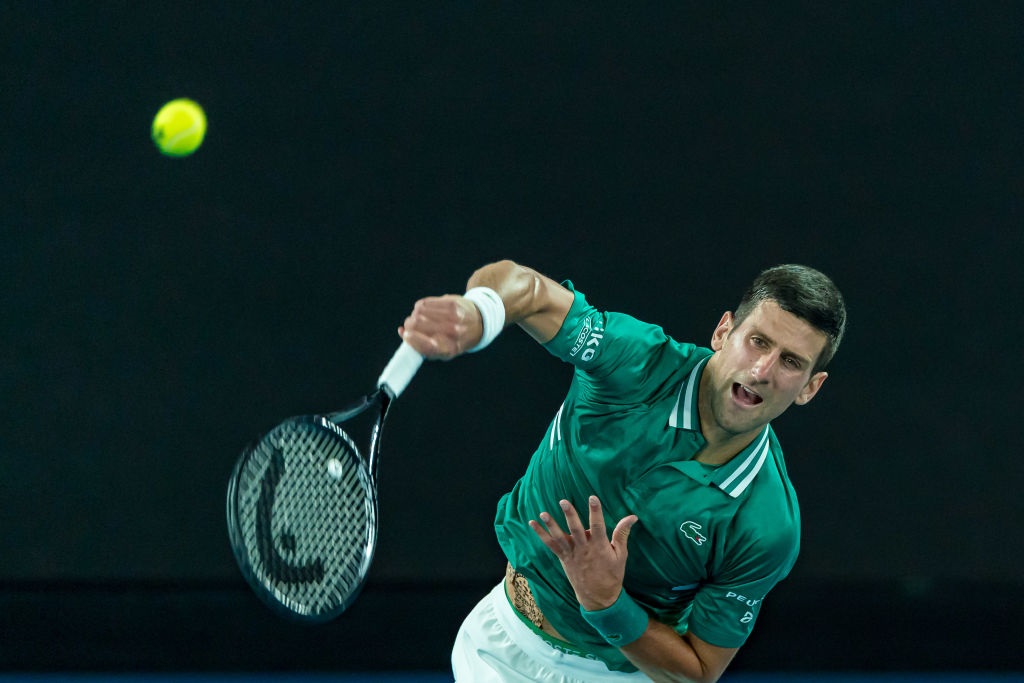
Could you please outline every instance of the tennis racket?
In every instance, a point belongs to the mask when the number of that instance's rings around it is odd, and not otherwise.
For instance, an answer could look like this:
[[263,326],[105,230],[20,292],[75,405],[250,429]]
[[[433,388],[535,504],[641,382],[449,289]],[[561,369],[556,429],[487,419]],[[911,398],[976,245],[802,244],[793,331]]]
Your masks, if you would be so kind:
[[[235,466],[227,489],[227,523],[232,550],[244,577],[259,597],[275,611],[301,621],[325,622],[339,615],[354,602],[364,583],[376,549],[378,524],[377,471],[382,429],[391,401],[400,395],[422,364],[423,357],[403,342],[379,377],[376,390],[339,411],[329,414],[288,418],[243,451]],[[361,454],[359,444],[366,445],[366,458]]]

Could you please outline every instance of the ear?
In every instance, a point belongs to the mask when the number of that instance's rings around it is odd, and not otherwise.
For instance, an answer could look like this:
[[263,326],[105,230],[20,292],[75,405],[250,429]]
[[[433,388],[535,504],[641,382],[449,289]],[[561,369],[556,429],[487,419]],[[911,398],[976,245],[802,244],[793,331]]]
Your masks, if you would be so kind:
[[732,312],[726,311],[723,315],[720,321],[713,332],[710,345],[713,351],[719,351],[723,348],[725,340],[732,328],[734,320]]
[[812,375],[794,401],[798,405],[804,405],[810,401],[818,392],[828,376],[827,372],[822,371]]

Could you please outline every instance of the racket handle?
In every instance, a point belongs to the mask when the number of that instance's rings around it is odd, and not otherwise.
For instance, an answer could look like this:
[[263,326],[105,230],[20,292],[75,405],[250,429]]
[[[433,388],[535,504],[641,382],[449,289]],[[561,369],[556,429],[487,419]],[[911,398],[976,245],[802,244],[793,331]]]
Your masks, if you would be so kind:
[[378,380],[378,387],[385,389],[392,399],[397,398],[404,390],[423,363],[423,357],[404,341],[397,350],[381,374]]

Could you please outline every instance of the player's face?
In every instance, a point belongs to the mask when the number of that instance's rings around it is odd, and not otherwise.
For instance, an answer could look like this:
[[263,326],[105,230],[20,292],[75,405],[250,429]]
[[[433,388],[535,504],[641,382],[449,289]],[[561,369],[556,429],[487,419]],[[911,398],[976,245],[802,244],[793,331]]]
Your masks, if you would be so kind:
[[710,414],[701,418],[714,421],[709,427],[733,436],[754,432],[782,413],[793,403],[801,405],[811,400],[827,377],[825,372],[812,373],[813,366],[828,341],[826,335],[802,319],[784,310],[773,301],[761,302],[738,326],[731,313],[726,313],[714,331],[711,347],[716,353],[709,361],[705,373],[707,384],[705,396]]

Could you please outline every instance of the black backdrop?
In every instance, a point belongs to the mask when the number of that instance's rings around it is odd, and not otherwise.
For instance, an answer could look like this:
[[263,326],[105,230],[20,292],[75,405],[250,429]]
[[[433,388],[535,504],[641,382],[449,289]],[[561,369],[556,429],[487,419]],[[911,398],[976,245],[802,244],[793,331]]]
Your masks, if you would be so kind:
[[[284,416],[327,409],[371,384],[398,341],[394,330],[419,296],[459,291],[476,265],[507,256],[574,283],[599,305],[660,323],[677,338],[702,342],[759,268],[783,261],[809,262],[830,274],[846,293],[852,324],[821,395],[777,421],[805,516],[803,556],[737,666],[1024,666],[1009,642],[1024,603],[1018,357],[1024,175],[1024,7],[1016,3],[621,4],[207,3],[110,2],[5,3],[0,9],[1,269],[0,575],[7,631],[22,635],[0,646],[0,663],[9,667],[302,666],[298,655],[267,643],[345,640],[349,649],[315,652],[315,667],[444,666],[446,643],[463,612],[500,574],[503,563],[489,528],[496,498],[513,483],[561,399],[569,372],[514,330],[483,354],[425,368],[393,411],[382,464],[382,533],[370,587],[355,616],[311,634],[276,620],[251,603],[232,561],[223,524],[223,486],[240,446]],[[199,100],[210,118],[207,140],[193,158],[161,157],[147,136],[159,105],[181,95]],[[410,633],[431,632],[401,656],[372,649],[395,620]]]

